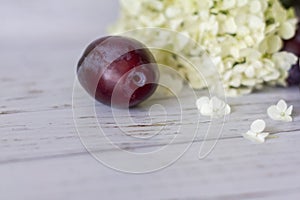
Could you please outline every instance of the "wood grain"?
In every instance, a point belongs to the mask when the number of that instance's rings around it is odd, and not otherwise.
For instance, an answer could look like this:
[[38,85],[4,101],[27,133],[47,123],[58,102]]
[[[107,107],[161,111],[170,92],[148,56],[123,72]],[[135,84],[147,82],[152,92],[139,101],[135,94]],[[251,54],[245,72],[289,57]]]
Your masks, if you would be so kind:
[[[84,46],[92,39],[104,33],[105,27],[115,19],[117,14],[117,1],[62,1],[44,1],[40,4],[32,0],[24,2],[18,1],[3,1],[0,10],[0,19],[5,19],[4,28],[0,35],[0,58],[1,62],[0,89],[0,199],[21,200],[46,199],[79,199],[161,199],[165,200],[184,199],[299,199],[300,195],[300,145],[300,101],[299,88],[267,88],[244,97],[227,99],[234,112],[226,119],[220,139],[218,133],[220,126],[212,127],[211,132],[206,139],[205,134],[211,120],[203,117],[198,118],[198,114],[195,109],[194,100],[188,90],[182,94],[182,110],[178,109],[176,99],[161,99],[155,102],[165,106],[168,112],[166,120],[159,106],[151,112],[151,117],[147,116],[150,103],[131,111],[130,115],[135,123],[129,122],[125,113],[119,112],[118,124],[113,120],[109,107],[96,104],[96,115],[83,114],[78,117],[81,126],[91,131],[100,124],[107,136],[122,149],[134,152],[149,152],[164,147],[176,136],[181,140],[171,145],[177,150],[192,144],[182,157],[170,166],[157,172],[139,175],[121,173],[106,167],[91,156],[81,142],[73,120],[72,101],[73,84],[75,79],[75,66]],[[267,121],[267,131],[273,133],[276,138],[270,139],[263,145],[256,145],[242,138],[241,134],[248,130],[251,122],[260,117]],[[294,106],[294,122],[290,123],[275,122],[267,118],[266,109],[281,98]],[[95,151],[114,156],[116,151],[106,143],[98,143],[99,135],[88,134],[86,138],[93,142]],[[204,159],[198,160],[200,147],[204,143],[208,149],[218,140],[217,144],[211,153]],[[76,109],[84,109],[88,106],[85,97],[78,95]],[[199,132],[192,142],[191,137],[197,124],[199,118]],[[122,128],[135,139],[129,139],[121,133]],[[153,132],[165,128],[162,133],[152,137]],[[183,112],[185,120],[179,120]],[[198,95],[205,94],[201,90]]]

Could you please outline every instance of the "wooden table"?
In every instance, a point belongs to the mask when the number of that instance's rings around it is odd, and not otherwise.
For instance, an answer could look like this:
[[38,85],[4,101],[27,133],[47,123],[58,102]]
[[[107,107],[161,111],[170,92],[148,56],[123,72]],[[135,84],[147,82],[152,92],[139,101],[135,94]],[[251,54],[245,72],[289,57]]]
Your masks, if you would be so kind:
[[[227,100],[234,111],[225,121],[221,137],[216,131],[221,127],[214,126],[210,135],[204,136],[211,119],[200,117],[198,134],[195,138],[191,137],[194,132],[198,117],[192,97],[187,93],[183,95],[185,102],[182,108],[186,118],[179,124],[178,118],[181,114],[179,109],[170,110],[177,102],[173,99],[162,99],[158,101],[169,109],[170,117],[160,124],[160,108],[151,113],[154,117],[152,123],[148,123],[145,117],[146,107],[141,107],[131,111],[132,118],[137,122],[133,126],[124,118],[115,125],[108,106],[96,105],[96,117],[81,113],[74,118],[81,119],[79,126],[80,131],[87,129],[87,134],[80,138],[75,126],[72,108],[72,95],[75,76],[75,66],[84,46],[91,40],[105,33],[105,28],[116,18],[118,11],[116,1],[82,1],[78,0],[24,1],[20,0],[10,1],[3,0],[1,4],[0,11],[1,28],[0,35],[0,58],[1,62],[0,89],[0,199],[7,200],[57,200],[70,199],[74,200],[89,199],[210,199],[300,199],[300,193],[300,122],[299,88],[268,88],[250,95]],[[177,150],[189,147],[180,158],[169,166],[151,173],[133,174],[116,171],[102,164],[87,151],[81,141],[96,141],[88,147],[94,151],[106,156],[116,156],[116,149],[110,147],[108,143],[97,143],[96,135],[91,130],[100,124],[110,139],[114,141],[124,150],[135,152],[148,152],[165,146],[173,148],[174,153],[170,153],[170,157],[158,156],[155,161],[162,167],[170,163],[164,161],[178,156]],[[294,106],[294,122],[290,123],[275,122],[267,118],[266,110],[269,106],[277,102],[281,97]],[[266,119],[267,129],[274,137],[261,145],[254,144],[242,138],[241,134],[247,131],[252,121],[259,118]],[[145,137],[152,131],[164,126],[168,128],[165,133],[151,139],[138,139],[132,142],[119,132],[122,127],[133,137]],[[120,163],[127,163],[128,168],[136,166],[149,167],[151,163],[140,163],[120,157]],[[216,146],[204,159],[199,159],[200,146],[204,144],[202,152],[207,153],[217,140]],[[84,103],[86,99],[80,96],[75,108],[79,109],[92,106]],[[180,139],[173,144],[169,144],[173,137]],[[183,127],[178,131],[171,129],[179,125]],[[100,120],[98,124],[93,122],[96,119]]]

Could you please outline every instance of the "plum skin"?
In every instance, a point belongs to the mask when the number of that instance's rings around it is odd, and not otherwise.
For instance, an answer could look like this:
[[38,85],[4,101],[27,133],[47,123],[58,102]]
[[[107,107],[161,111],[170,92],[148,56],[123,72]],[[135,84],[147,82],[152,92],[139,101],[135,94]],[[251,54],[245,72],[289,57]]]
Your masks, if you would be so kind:
[[158,85],[159,75],[159,71],[154,57],[147,47],[143,44],[136,40],[131,38],[120,36],[107,36],[94,41],[87,47],[79,61],[77,67],[77,73],[78,79],[84,89],[93,97],[98,101],[104,104],[117,107],[133,107],[139,104],[151,96],[155,91]]

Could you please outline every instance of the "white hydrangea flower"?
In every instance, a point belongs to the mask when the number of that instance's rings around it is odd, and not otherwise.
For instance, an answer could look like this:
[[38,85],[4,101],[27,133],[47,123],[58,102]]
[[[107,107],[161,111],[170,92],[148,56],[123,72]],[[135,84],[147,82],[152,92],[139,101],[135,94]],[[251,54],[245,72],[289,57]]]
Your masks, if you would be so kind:
[[287,52],[278,52],[273,54],[271,60],[272,58],[273,63],[280,69],[280,68],[284,70],[284,71],[288,71],[289,70],[291,65],[295,64],[298,60],[298,57],[291,53]]
[[[131,0],[120,0],[120,3],[123,9],[127,11],[125,12],[131,15],[138,15],[141,10],[141,5],[142,7],[141,3],[142,3],[141,1]],[[128,6],[129,4],[130,6],[130,7]]]
[[[178,37],[171,35],[147,33],[147,31],[142,31],[132,36],[150,46],[165,48],[172,51],[178,51],[189,60],[195,60],[196,57],[201,58],[203,50],[207,52],[213,62],[218,60],[215,64],[221,76],[227,96],[236,96],[249,93],[255,89],[261,89],[263,85],[267,84],[272,85],[286,85],[286,80],[290,67],[297,62],[297,57],[287,52],[280,52],[284,40],[292,38],[295,34],[297,21],[293,9],[286,10],[281,4],[279,0],[225,0],[221,1],[211,0],[189,0],[185,1],[181,0],[164,1],[156,0],[121,0],[121,17],[114,27],[112,27],[111,32],[116,33],[125,32],[133,29],[147,27],[154,27],[173,30],[177,32],[183,33],[189,38],[193,39],[201,46],[202,50],[196,49],[180,36]],[[196,77],[193,70],[179,60],[173,59],[171,55],[154,52],[154,55],[158,63],[168,65],[179,71],[190,83],[193,87],[198,89],[207,87],[204,80]],[[202,66],[203,71],[208,66]]]
[[214,118],[218,118],[223,116],[226,115],[230,114],[231,110],[230,106],[227,104],[222,100],[216,97],[212,97],[210,100],[210,98],[205,96],[200,98],[196,101],[196,105],[201,114],[205,116],[209,116]]
[[274,120],[287,122],[291,122],[293,120],[291,116],[293,109],[293,105],[292,105],[288,107],[286,102],[284,100],[280,100],[277,104],[278,105],[273,105],[268,108],[267,112],[270,118]]
[[263,143],[265,142],[265,138],[269,136],[269,133],[263,132],[266,126],[266,124],[264,120],[258,119],[260,120],[256,120],[252,123],[249,131],[243,134],[243,137],[254,142],[259,143]]

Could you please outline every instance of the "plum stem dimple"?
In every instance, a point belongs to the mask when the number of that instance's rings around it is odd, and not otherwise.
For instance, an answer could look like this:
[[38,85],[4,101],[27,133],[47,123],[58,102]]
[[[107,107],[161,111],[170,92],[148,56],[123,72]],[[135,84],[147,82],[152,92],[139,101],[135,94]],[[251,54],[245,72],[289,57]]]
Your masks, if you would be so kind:
[[135,84],[140,87],[143,87],[146,83],[146,78],[144,74],[140,72],[135,72],[133,73],[133,77],[132,79],[134,83]]

